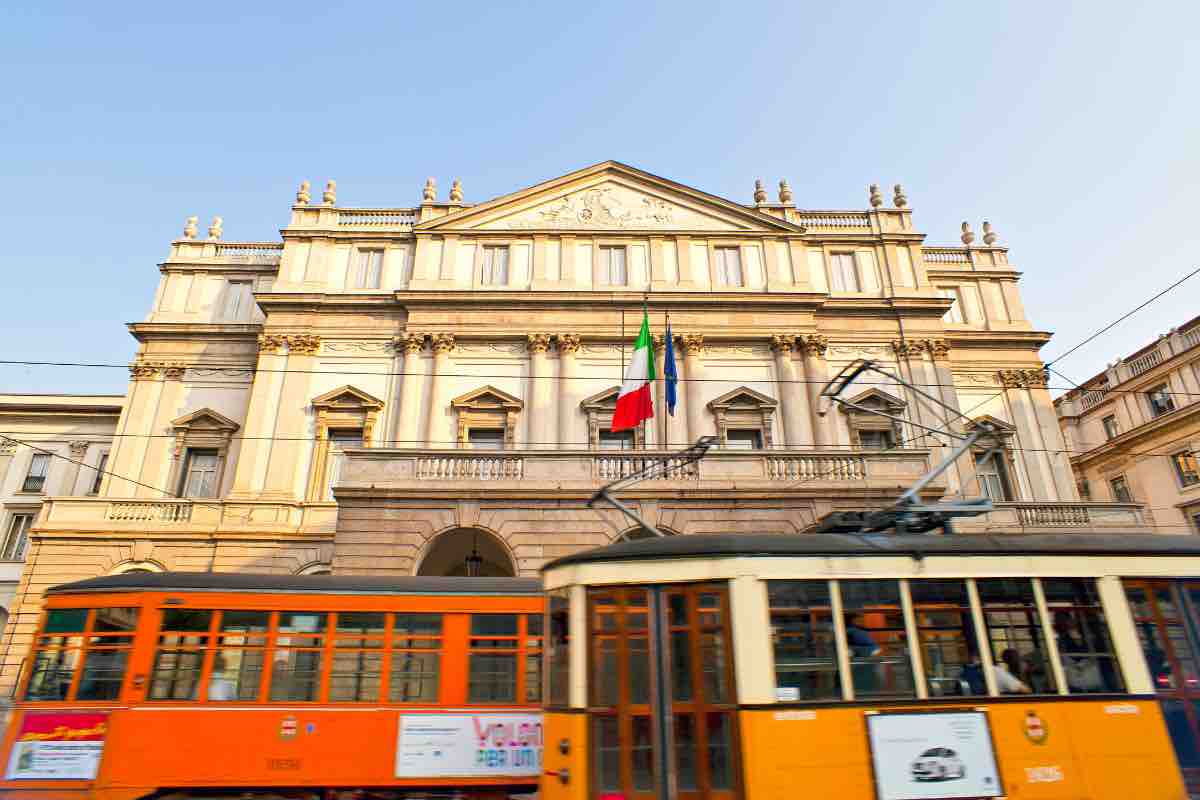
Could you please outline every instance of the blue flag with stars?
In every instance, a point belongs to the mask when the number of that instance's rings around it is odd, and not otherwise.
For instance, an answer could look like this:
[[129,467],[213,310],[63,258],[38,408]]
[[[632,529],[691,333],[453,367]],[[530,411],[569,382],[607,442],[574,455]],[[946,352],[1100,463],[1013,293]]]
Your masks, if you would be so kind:
[[674,415],[677,399],[677,387],[678,377],[674,353],[673,340],[669,319],[667,321],[664,357],[664,367],[665,393],[667,408],[670,415]]

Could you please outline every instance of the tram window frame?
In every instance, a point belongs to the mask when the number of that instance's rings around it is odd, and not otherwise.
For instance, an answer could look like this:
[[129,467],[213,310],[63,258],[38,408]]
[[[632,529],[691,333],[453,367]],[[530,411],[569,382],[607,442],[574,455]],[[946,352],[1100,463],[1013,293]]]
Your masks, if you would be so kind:
[[546,685],[543,695],[546,707],[565,708],[570,706],[570,682],[571,604],[569,590],[551,590],[546,593],[546,599],[543,650],[545,663],[543,669]]
[[[939,578],[935,579],[910,579],[907,586],[912,606],[926,692],[932,698],[949,696],[978,697],[989,696],[988,685],[981,657],[970,590],[966,578]],[[950,655],[961,659],[956,662],[947,660],[946,644],[950,645]],[[958,675],[948,675],[947,664],[951,670],[957,665]],[[957,615],[957,623],[951,621],[951,615]]]
[[[317,702],[321,700],[322,682],[325,675],[325,641],[329,631],[331,613],[305,610],[276,611],[272,616],[272,626],[267,657],[270,669],[268,700],[272,702]],[[312,619],[318,626],[314,629],[298,625],[297,620]],[[285,620],[289,627],[284,630]]]
[[[379,702],[382,693],[388,624],[388,613],[379,611],[340,610],[335,612],[331,632],[331,648],[325,680],[328,703]],[[349,667],[344,666],[349,659]]]
[[[390,644],[386,653],[386,702],[394,704],[435,704],[439,702],[442,688],[440,678],[445,637],[445,616],[440,612],[419,612],[399,611],[388,614],[388,640]],[[414,685],[418,688],[414,694],[407,691]]]
[[[828,580],[766,580],[772,646],[776,701],[799,702],[822,700],[842,700],[844,695],[834,609],[833,590]],[[816,677],[816,682],[808,681],[808,685],[798,685],[795,679],[787,680],[786,675],[797,673],[803,678]],[[786,621],[799,619],[803,628],[795,628]],[[798,641],[795,645],[784,648],[784,638]],[[786,656],[787,652],[806,653],[798,657]],[[791,697],[790,689],[796,689],[796,697]],[[828,655],[820,655],[823,649],[828,649]],[[782,656],[791,659],[784,663]]]
[[[920,696],[906,610],[907,587],[898,579],[851,579],[838,581],[841,604],[842,622],[844,626],[850,666],[850,681],[854,700],[905,700],[916,699]],[[875,683],[884,666],[900,667],[907,672],[907,686],[889,690],[864,691],[860,684]],[[893,618],[884,626],[851,625],[866,614],[898,615],[898,625]],[[855,589],[875,589],[890,587],[895,598],[894,602],[886,602],[878,591],[854,599]],[[856,653],[854,648],[866,648],[868,640],[875,649],[869,653]],[[885,678],[883,683],[894,683],[905,675],[898,672],[890,678]],[[872,632],[891,636],[882,644],[872,636]],[[894,649],[899,651],[888,653],[884,646]]]
[[[201,685],[211,661],[212,638],[218,615],[216,611],[209,609],[170,608],[162,611],[155,641],[155,653],[147,696],[147,701],[196,701],[200,696]],[[181,694],[178,690],[181,684],[187,690]]]
[[[538,673],[534,680],[540,681],[540,661],[542,649],[541,615],[524,612],[490,613],[469,614],[467,649],[467,703],[481,705],[535,705],[541,702],[540,684],[535,690],[529,683],[530,658],[535,656],[534,670]],[[491,630],[486,630],[486,625],[498,623],[505,618],[511,618],[515,624],[511,629],[507,625]],[[540,627],[536,635],[530,633],[530,620],[536,618],[535,627]]]
[[[1127,692],[1127,685],[1095,578],[1039,578],[1052,626],[1060,663],[1070,695],[1104,694],[1122,694]],[[1067,600],[1059,600],[1054,593],[1069,587],[1073,596]],[[1070,640],[1070,631],[1063,630],[1069,623],[1081,639],[1077,643]],[[1098,648],[1097,644],[1107,644],[1107,649]],[[1070,645],[1071,649],[1064,648],[1064,639]],[[1094,665],[1095,673],[1089,665]]]
[[[21,698],[26,702],[109,702],[119,699],[128,675],[129,660],[141,615],[141,608],[136,606],[99,606],[101,607],[49,609],[43,616],[31,658],[32,667]],[[128,612],[132,619],[125,624],[107,628],[101,615]],[[35,688],[47,680],[55,680],[59,690],[52,695],[40,692]],[[48,654],[58,655],[58,662],[42,667]]]
[[[214,623],[213,652],[202,692],[206,702],[259,702],[263,696],[263,684],[267,677],[268,642],[273,623],[274,612],[258,609],[221,609],[219,613],[219,620]],[[236,654],[236,665],[228,666],[230,657]],[[237,680],[232,680],[226,676],[236,672]],[[227,689],[232,690],[231,696],[223,696]]]
[[[1038,603],[1035,579],[1028,577],[974,578],[984,625],[984,635],[991,653],[994,673],[998,676],[1001,668],[1030,690],[1031,695],[1056,695],[1060,693],[1053,661],[1053,655],[1048,642],[1050,632],[1045,627]],[[1021,691],[1005,691],[1003,686],[997,685],[999,696],[1009,696],[1026,693]],[[1015,655],[1007,659],[1005,655],[1010,649]],[[1018,667],[1015,675],[1012,668],[1014,660]],[[1025,623],[1020,625],[1020,615],[1025,616]]]

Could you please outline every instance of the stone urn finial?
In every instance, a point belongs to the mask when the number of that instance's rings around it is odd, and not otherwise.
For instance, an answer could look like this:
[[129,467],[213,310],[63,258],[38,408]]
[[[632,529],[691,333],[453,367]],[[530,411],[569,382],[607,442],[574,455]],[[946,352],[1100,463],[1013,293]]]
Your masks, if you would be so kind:
[[323,205],[331,206],[336,204],[336,180],[331,179],[328,180],[322,198]]
[[432,202],[436,201],[436,180],[432,177],[428,177],[423,190],[423,200],[426,202]]
[[191,216],[187,218],[183,232],[183,238],[188,239],[194,239],[197,233],[198,227],[198,216]]
[[895,184],[894,189],[894,196],[893,201],[896,208],[903,208],[907,206],[907,198],[900,184]]
[[779,200],[781,204],[792,204],[794,199],[793,193],[786,179],[781,179],[779,182]]
[[963,221],[961,225],[961,234],[960,238],[964,245],[970,246],[975,241],[975,235],[967,221]]
[[209,240],[218,240],[221,238],[223,231],[223,218],[220,216],[214,216],[213,220],[208,229],[208,236]]
[[756,204],[763,204],[767,202],[767,194],[764,187],[763,181],[760,179],[755,181],[754,200]]
[[463,192],[461,182],[459,179],[455,179],[452,184],[449,196],[450,202],[455,203],[461,203],[463,200]]
[[883,204],[883,198],[878,184],[871,184],[869,187],[869,203],[872,208],[880,208]]
[[998,238],[990,222],[985,220],[982,225],[983,235],[983,240],[986,245],[990,246],[994,245]]
[[307,205],[311,199],[311,194],[310,189],[311,185],[309,180],[303,180],[300,185],[296,195],[296,205]]

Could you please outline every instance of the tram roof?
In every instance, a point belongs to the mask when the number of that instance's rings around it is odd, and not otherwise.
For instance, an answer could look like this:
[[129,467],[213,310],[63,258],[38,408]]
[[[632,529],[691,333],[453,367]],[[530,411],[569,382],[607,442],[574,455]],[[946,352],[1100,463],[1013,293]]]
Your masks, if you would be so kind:
[[447,577],[294,575],[206,572],[132,572],[83,580],[51,587],[46,593],[50,595],[80,593],[130,591],[202,591],[335,594],[494,595],[535,595],[541,593],[541,582],[536,579],[489,577]]
[[712,534],[680,535],[629,540],[561,557],[545,565],[543,571],[576,564],[685,558],[753,557],[904,556],[919,558],[927,556],[1123,556],[1200,556],[1200,536],[1116,533],[1108,534],[943,534],[834,533],[795,534]]

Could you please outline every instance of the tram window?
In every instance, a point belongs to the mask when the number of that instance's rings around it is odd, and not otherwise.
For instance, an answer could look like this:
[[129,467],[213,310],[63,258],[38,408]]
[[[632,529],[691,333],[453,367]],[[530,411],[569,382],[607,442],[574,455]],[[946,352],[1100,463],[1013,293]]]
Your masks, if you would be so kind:
[[[26,701],[58,701],[67,699],[77,664],[82,642],[80,637],[43,637],[42,642],[34,656],[31,674],[25,696]],[[46,644],[49,638],[55,639],[54,644]]]
[[327,614],[320,612],[279,612],[277,634],[271,657],[271,677],[269,697],[273,701],[313,701],[318,699],[320,684],[323,633],[327,622]]
[[775,681],[777,697],[790,700],[841,699],[842,694],[828,581],[768,581],[770,619],[775,665]]
[[1003,694],[1029,693],[1040,694],[1052,694],[1057,692],[1057,686],[1051,664],[1031,579],[978,579],[976,583],[997,680],[997,689]]
[[1160,584],[1139,582],[1126,584],[1126,596],[1132,611],[1141,646],[1156,690],[1195,689],[1200,682],[1195,652],[1191,644],[1172,587]]
[[149,694],[150,700],[197,700],[204,656],[209,645],[209,634],[214,612],[207,610],[169,609],[163,611]]
[[620,613],[617,596],[597,593],[590,597],[591,610],[590,649],[593,654],[593,666],[589,683],[591,696],[590,705],[601,707],[613,707],[618,704],[620,680],[619,655],[620,638],[618,621]]
[[212,701],[253,701],[258,699],[265,660],[266,634],[269,626],[270,612],[258,611],[222,611],[218,629],[218,648],[215,653],[208,685],[207,698]]
[[1052,620],[1063,670],[1070,693],[1091,693],[1122,692],[1124,686],[1108,632],[1106,620],[1093,579],[1043,579],[1042,583]]
[[543,635],[543,616],[535,614],[525,615],[526,632],[525,637],[525,693],[524,702],[529,703],[539,703],[542,698],[542,686],[541,659]]
[[856,698],[910,698],[916,696],[898,582],[893,580],[849,580],[840,582],[847,638],[850,654],[852,684]]
[[329,702],[378,702],[383,676],[383,652],[386,630],[386,614],[366,612],[336,613],[334,649],[332,656],[329,685]]
[[979,649],[965,580],[912,580],[909,585],[929,697],[952,696],[978,696],[987,694],[986,682],[980,660]]
[[430,703],[438,701],[442,620],[441,614],[398,613],[393,615],[393,646],[389,679],[388,700],[393,703]]
[[468,687],[468,701],[475,703],[511,703],[517,701],[518,614],[473,614],[471,618]]
[[[25,699],[30,701],[83,700],[111,700],[119,697],[138,616],[138,608],[101,608],[97,609],[55,609],[47,613],[42,635],[38,640]],[[79,669],[78,685],[71,697],[71,687]]]
[[546,653],[546,667],[548,683],[548,706],[565,707],[569,705],[569,648],[570,638],[569,599],[562,591],[549,593],[547,610],[548,626],[548,638],[545,649]]
[[595,777],[597,792],[603,794],[620,792],[622,788],[621,775],[621,747],[619,731],[619,718],[615,715],[595,715],[593,719],[593,740],[595,744],[594,756],[596,764]]

